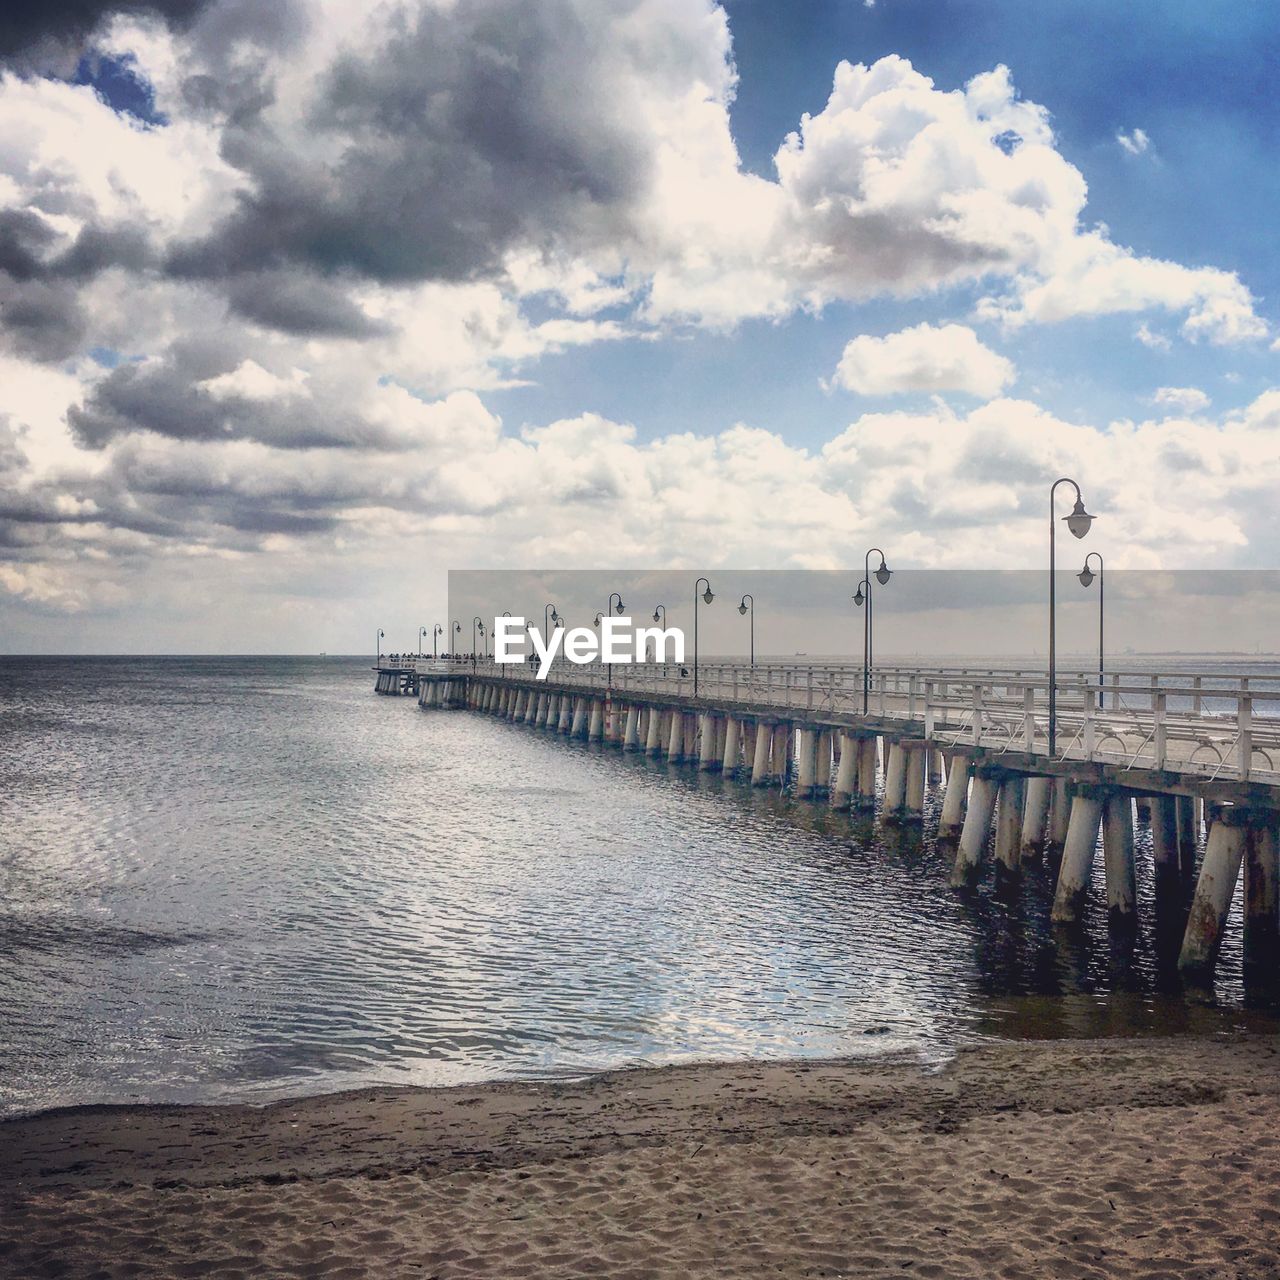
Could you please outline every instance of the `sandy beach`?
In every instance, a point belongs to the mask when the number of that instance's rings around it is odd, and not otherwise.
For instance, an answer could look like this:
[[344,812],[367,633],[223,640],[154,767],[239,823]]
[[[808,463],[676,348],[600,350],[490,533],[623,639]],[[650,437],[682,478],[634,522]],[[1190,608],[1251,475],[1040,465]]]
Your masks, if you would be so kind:
[[617,1073],[571,1084],[508,1084],[440,1090],[372,1090],[256,1107],[86,1108],[9,1121],[0,1131],[0,1262],[5,1276],[610,1276],[1175,1276],[1208,1279],[1280,1275],[1280,1039],[1247,1037],[1001,1043],[968,1050],[939,1072],[905,1061],[709,1065]]

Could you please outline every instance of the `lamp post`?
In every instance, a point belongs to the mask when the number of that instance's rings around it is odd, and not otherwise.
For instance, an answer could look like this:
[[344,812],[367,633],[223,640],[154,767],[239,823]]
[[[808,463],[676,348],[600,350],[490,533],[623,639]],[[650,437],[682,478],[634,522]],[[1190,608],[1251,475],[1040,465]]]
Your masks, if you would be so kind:
[[461,633],[461,626],[459,620],[454,620],[451,641],[451,646],[454,658],[458,656],[456,652],[459,642],[458,638]]
[[694,598],[694,632],[693,655],[693,695],[696,700],[698,693],[698,621],[699,585],[705,584],[705,590],[701,595],[701,599],[705,604],[710,605],[714,599],[709,582],[705,577],[699,577],[695,583]]
[[1087,535],[1094,517],[1085,511],[1079,484],[1073,479],[1063,476],[1052,484],[1050,494],[1049,555],[1049,640],[1048,663],[1048,746],[1050,759],[1056,754],[1056,593],[1055,568],[1056,540],[1055,511],[1056,491],[1059,485],[1068,484],[1075,490],[1076,498],[1072,512],[1064,518],[1072,535],[1079,539]]
[[864,626],[863,707],[863,716],[867,715],[869,710],[870,675],[874,654],[873,643],[873,601],[870,565],[870,558],[873,553],[880,554],[880,564],[873,577],[883,586],[889,582],[892,572],[887,566],[884,553],[878,546],[867,550],[864,560],[864,577],[859,584],[853,599],[856,605],[861,606],[865,603]]
[[377,631],[376,642],[376,647],[377,651],[375,660],[377,665],[380,665],[381,659],[381,639],[384,638],[385,633],[380,627]]
[[[621,594],[617,592],[612,592],[609,597],[609,601],[605,611],[597,612],[593,625],[599,628],[604,615],[615,611],[617,616],[621,616],[625,608]],[[610,691],[612,684],[612,663],[607,663],[606,668],[606,689]]]
[[551,603],[547,603],[544,607],[544,629],[543,634],[545,643],[546,638],[549,634],[552,623],[558,628],[564,623],[558,612],[557,606]]
[[[1104,632],[1105,610],[1105,586],[1104,561],[1101,553],[1091,552],[1086,555],[1083,569],[1077,576],[1082,586],[1088,588],[1096,576],[1099,582],[1098,649],[1099,700],[1099,709],[1105,707]],[[1096,575],[1089,569],[1089,560],[1097,558],[1098,570]]]
[[472,642],[471,657],[474,670],[477,656],[476,633],[478,627],[482,643],[485,635],[485,627],[482,619],[478,616],[474,616],[472,624]]
[[433,629],[433,659],[438,658],[438,639],[444,632],[444,628],[442,624],[436,623]]
[[739,614],[750,614],[750,665],[754,668],[754,600],[752,594],[744,594],[739,606]]
[[427,627],[421,626],[419,628],[419,656],[424,656],[424,637],[427,631]]

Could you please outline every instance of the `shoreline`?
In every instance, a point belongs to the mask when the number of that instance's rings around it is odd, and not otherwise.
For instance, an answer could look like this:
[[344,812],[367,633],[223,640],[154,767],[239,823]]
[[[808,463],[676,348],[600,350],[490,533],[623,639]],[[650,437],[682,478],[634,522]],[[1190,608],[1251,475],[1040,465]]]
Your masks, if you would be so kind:
[[364,1089],[267,1103],[64,1108],[0,1122],[0,1275],[412,1275],[461,1276],[1052,1275],[1252,1276],[1280,1269],[1280,1035],[1245,1035],[999,1042],[964,1048],[946,1065],[925,1069],[912,1055],[634,1068],[568,1081]]

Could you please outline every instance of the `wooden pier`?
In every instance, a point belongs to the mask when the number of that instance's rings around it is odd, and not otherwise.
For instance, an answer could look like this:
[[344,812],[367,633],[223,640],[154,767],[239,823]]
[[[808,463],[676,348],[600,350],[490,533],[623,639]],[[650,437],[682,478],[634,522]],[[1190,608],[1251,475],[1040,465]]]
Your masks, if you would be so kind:
[[889,666],[874,670],[865,694],[860,665],[700,665],[697,699],[686,666],[581,666],[558,662],[541,682],[531,666],[425,660],[412,670],[421,706],[469,708],[553,732],[743,778],[756,786],[787,786],[800,798],[878,814],[883,823],[919,823],[931,788],[941,791],[937,837],[956,848],[951,883],[965,890],[990,873],[1000,885],[1014,884],[1027,866],[1046,860],[1057,876],[1052,920],[1068,928],[1079,924],[1101,840],[1107,908],[1114,929],[1132,932],[1137,922],[1134,822],[1151,823],[1157,916],[1184,919],[1178,968],[1189,984],[1210,983],[1231,901],[1244,870],[1246,972],[1255,978],[1274,979],[1280,957],[1280,677],[1114,671],[1103,688],[1094,672],[1058,676],[1056,751],[1048,753],[1048,684],[1042,671]]

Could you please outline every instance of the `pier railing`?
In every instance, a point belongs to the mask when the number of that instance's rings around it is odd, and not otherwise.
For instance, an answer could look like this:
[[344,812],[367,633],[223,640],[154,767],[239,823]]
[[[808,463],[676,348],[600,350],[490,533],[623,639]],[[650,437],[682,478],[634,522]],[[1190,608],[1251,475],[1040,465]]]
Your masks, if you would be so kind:
[[[1056,758],[1134,769],[1188,773],[1200,778],[1280,784],[1280,676],[1202,672],[1153,673],[1148,670],[1111,672],[1103,689],[1095,672],[1068,672],[1058,679]],[[1048,755],[1048,683],[1043,671],[893,666],[873,669],[866,704],[867,718],[911,726],[941,746],[976,747],[996,756],[1009,753]],[[827,720],[856,727],[863,716],[863,671],[858,664],[772,664],[717,663],[698,665],[698,704]],[[691,664],[618,664],[611,667],[553,663],[545,687],[578,688],[625,697],[692,700]],[[532,665],[450,660],[445,670],[534,685]]]

